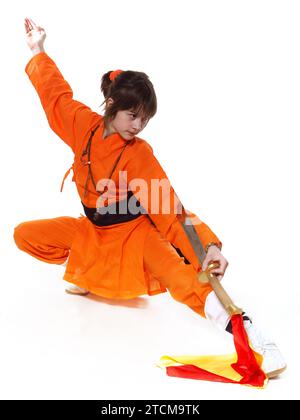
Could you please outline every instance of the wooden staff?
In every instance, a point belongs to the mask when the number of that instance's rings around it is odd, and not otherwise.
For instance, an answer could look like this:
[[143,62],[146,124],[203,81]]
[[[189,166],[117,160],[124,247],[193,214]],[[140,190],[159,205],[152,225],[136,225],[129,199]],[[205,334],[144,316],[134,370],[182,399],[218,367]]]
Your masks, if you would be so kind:
[[[219,280],[211,271],[211,270],[220,266],[218,262],[211,262],[205,271],[201,271],[198,275],[199,281],[203,283],[210,283],[219,300],[224,307],[227,312],[230,316],[243,313],[242,309],[237,307],[234,303],[221,284]],[[185,210],[183,208],[183,217],[179,217],[180,222],[186,234],[187,235],[196,255],[201,266],[206,256],[206,253],[197,232],[190,219],[186,214]]]

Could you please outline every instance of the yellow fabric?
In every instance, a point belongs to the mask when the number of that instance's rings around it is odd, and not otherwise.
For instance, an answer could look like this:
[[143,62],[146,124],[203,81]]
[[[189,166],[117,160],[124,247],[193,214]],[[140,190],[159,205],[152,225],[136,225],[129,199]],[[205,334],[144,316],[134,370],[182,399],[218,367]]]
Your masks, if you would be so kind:
[[215,374],[220,375],[233,380],[238,381],[242,378],[230,365],[236,362],[237,358],[236,354],[229,354],[231,355],[203,356],[163,356],[157,366],[163,368],[171,366],[178,366],[184,364],[191,364]]
[[[222,355],[214,355],[198,356],[200,355],[193,356],[189,355],[171,356],[162,356],[160,360],[156,365],[161,368],[166,368],[172,366],[178,366],[186,364],[193,365],[197,367],[217,375],[239,382],[243,378],[230,366],[237,362],[237,355],[235,352],[234,354]],[[254,353],[255,357],[260,367],[263,359],[261,355],[255,352]],[[267,383],[267,380],[264,385],[264,387]]]

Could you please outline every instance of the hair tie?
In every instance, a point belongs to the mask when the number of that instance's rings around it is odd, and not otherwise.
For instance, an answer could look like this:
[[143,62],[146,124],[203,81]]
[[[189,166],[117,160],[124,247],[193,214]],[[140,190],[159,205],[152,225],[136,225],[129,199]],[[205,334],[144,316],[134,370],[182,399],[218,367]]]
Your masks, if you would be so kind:
[[110,73],[109,77],[111,81],[114,81],[117,76],[124,71],[122,70],[117,70],[110,72]]

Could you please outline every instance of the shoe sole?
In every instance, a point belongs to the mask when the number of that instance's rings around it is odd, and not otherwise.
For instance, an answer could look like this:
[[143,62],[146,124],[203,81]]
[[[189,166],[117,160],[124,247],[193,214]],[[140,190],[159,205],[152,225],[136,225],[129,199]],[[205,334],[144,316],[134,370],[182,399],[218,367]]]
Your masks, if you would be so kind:
[[284,371],[285,371],[287,366],[284,366],[283,368],[275,370],[266,374],[266,376],[270,379],[271,379],[278,376],[279,375]]
[[67,289],[65,291],[67,294],[76,295],[84,296],[90,293],[88,292],[90,291],[84,292],[78,292],[80,291],[76,292],[70,291]]

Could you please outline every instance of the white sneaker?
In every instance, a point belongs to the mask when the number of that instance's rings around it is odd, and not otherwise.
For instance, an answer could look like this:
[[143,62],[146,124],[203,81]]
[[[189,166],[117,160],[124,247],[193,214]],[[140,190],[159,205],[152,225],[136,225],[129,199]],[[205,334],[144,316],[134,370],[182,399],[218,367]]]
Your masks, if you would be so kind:
[[73,285],[75,286],[69,286],[66,290],[65,288],[66,293],[76,295],[86,295],[90,292],[87,289],[79,287],[80,286]]
[[255,351],[263,356],[263,361],[261,367],[263,371],[264,371],[268,378],[272,378],[277,376],[283,372],[286,368],[286,364],[281,353],[275,343],[265,335],[256,327],[249,321],[244,321],[244,325],[249,339],[250,344],[254,351]]
[[[286,369],[286,364],[276,344],[271,340],[261,331],[251,323],[248,316],[245,313],[244,318],[244,324],[252,349],[263,356],[262,369],[270,379],[277,376]],[[228,329],[230,318],[214,292],[212,291],[207,296],[204,309],[206,318],[210,320],[218,327],[222,330],[225,330],[231,333],[231,328]]]

